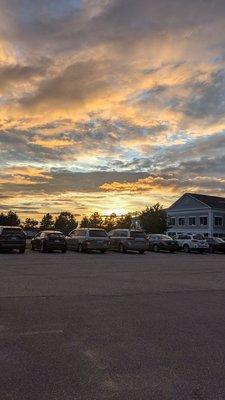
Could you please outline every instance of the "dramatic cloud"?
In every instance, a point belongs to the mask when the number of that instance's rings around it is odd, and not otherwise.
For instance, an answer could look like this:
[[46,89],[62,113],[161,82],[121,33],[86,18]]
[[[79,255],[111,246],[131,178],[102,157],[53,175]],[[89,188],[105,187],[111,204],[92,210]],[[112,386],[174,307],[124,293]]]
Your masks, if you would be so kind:
[[1,0],[0,33],[0,182],[2,210],[13,208],[21,212],[38,214],[45,210],[59,212],[64,207],[80,214],[97,209],[102,212],[137,209],[158,200],[167,205],[186,190],[225,195],[224,177],[225,145],[225,35],[225,12],[224,1],[180,0],[93,0]]

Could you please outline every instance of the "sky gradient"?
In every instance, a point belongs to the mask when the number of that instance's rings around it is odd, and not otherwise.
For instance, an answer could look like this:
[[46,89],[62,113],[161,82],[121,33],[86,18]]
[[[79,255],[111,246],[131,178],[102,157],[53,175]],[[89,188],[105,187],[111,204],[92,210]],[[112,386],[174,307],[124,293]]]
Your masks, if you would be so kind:
[[1,211],[14,210],[24,217],[28,214],[39,217],[46,212],[57,213],[65,209],[81,216],[96,211],[104,214],[121,213],[138,210],[158,201],[167,207],[184,192],[197,192],[225,196],[225,9],[224,0],[96,0],[0,0],[0,197]]

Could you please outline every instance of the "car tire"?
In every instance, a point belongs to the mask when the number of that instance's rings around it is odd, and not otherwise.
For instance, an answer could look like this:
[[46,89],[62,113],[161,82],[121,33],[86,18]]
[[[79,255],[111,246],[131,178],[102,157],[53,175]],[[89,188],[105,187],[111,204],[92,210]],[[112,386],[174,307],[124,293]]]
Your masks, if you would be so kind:
[[175,250],[170,250],[171,255],[173,253],[175,253]]
[[159,252],[160,250],[158,245],[156,243],[153,247],[153,251],[155,252]]
[[126,251],[126,249],[125,249],[123,244],[121,242],[119,245],[119,252],[121,253],[125,253]]
[[209,253],[213,254],[214,252],[214,250],[212,246],[210,246],[209,249]]
[[79,253],[83,253],[84,251],[82,244],[80,243],[78,246],[77,250]]
[[101,250],[99,251],[103,254],[106,253],[106,250]]
[[34,245],[32,243],[31,245],[31,250],[34,251],[35,249]]
[[26,247],[22,247],[24,248],[20,248],[19,251],[20,254],[24,254],[26,249]]
[[185,244],[183,247],[183,251],[186,253],[190,253],[190,248],[188,244]]
[[145,250],[139,250],[139,254],[144,254],[145,252]]
[[66,247],[65,249],[62,250],[62,253],[66,253],[67,251]]

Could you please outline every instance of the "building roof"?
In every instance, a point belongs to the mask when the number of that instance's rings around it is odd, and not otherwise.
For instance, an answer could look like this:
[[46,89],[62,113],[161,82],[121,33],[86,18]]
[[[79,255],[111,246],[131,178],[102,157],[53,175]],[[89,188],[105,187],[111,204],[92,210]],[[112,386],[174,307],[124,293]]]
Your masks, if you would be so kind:
[[221,197],[207,195],[191,193],[185,193],[188,195],[196,199],[210,207],[213,208],[225,210],[225,198]]

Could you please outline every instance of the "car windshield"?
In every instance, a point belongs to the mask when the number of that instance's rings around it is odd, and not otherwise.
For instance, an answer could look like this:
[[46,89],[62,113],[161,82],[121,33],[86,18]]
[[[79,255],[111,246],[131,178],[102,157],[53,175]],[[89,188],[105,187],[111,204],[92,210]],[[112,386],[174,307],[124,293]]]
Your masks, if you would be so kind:
[[214,241],[217,243],[223,243],[224,245],[225,241],[221,238],[214,238]]
[[166,235],[160,235],[160,239],[164,240],[168,240],[172,241],[173,240],[170,236]]
[[10,235],[25,236],[24,231],[23,233],[22,229],[10,228],[3,228],[2,235],[7,236],[5,235]]
[[89,232],[89,236],[92,237],[107,237],[107,235],[105,231],[103,230],[90,230]]
[[193,239],[198,240],[205,240],[204,237],[199,234],[197,235],[193,235]]
[[146,238],[146,236],[145,232],[141,231],[131,231],[130,233],[130,237],[135,238]]

